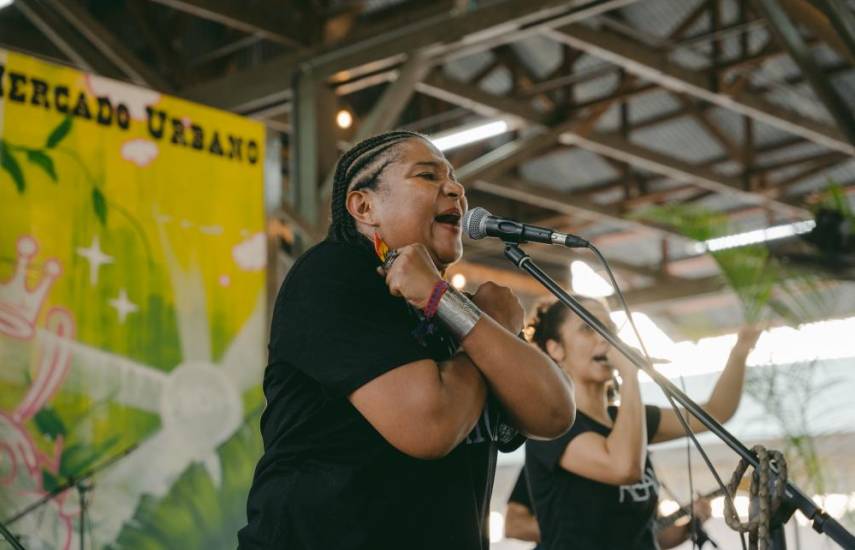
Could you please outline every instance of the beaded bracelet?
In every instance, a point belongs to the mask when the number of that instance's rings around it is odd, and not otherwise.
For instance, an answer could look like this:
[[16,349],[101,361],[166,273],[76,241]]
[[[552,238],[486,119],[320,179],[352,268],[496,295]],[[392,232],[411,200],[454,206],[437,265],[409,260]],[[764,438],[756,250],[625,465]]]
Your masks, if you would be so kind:
[[426,319],[430,320],[436,315],[439,304],[442,297],[449,288],[448,282],[441,280],[434,285],[431,295],[426,306],[423,311]]

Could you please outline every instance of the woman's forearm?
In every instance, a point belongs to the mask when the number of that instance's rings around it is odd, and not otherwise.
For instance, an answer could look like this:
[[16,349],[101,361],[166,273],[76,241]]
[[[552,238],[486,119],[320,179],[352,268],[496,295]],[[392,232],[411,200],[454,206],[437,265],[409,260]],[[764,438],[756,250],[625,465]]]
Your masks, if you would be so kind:
[[536,438],[554,438],[564,433],[573,423],[575,416],[575,403],[572,382],[544,353],[509,332],[490,317],[485,314],[462,342],[463,348],[484,376],[493,393],[497,396],[517,428],[527,435]]
[[738,408],[742,396],[747,357],[752,349],[738,342],[732,350],[729,356],[725,367],[716,383],[705,408],[718,422],[724,422],[731,418]]
[[626,370],[622,372],[621,401],[612,431],[606,439],[606,444],[609,454],[614,460],[615,467],[620,473],[626,483],[635,483],[642,477],[645,462],[647,437],[644,407],[641,400],[639,383],[636,372]]

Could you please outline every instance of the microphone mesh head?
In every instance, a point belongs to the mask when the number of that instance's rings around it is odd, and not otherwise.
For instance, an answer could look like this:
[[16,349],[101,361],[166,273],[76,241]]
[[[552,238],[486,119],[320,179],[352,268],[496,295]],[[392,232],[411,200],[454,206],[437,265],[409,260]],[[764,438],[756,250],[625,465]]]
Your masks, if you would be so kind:
[[492,215],[485,209],[480,207],[476,207],[467,211],[464,217],[464,230],[471,239],[476,240],[484,238],[486,234],[485,226],[486,218]]

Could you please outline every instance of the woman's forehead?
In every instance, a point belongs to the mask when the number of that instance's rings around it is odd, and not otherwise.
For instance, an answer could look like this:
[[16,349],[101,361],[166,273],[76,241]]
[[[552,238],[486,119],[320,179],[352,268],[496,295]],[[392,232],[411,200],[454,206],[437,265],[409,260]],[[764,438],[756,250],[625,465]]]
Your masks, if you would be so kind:
[[452,171],[452,166],[441,152],[432,144],[421,138],[413,138],[401,144],[397,160],[403,164],[408,166],[418,164],[430,165],[447,169]]
[[[582,306],[589,311],[608,327],[614,329],[614,325],[612,320],[606,307],[597,300],[581,300]],[[575,314],[572,313],[568,315],[568,321],[572,322],[574,325],[585,324],[581,318]]]

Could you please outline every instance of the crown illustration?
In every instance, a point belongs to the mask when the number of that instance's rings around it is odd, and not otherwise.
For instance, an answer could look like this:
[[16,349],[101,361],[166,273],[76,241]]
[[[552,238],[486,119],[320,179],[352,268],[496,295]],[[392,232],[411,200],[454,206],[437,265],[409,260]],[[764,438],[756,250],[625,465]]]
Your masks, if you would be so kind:
[[49,290],[61,272],[60,264],[54,259],[47,260],[43,267],[43,278],[32,288],[28,288],[26,275],[31,262],[39,249],[35,239],[29,236],[22,236],[17,242],[17,260],[14,274],[8,281],[0,283],[0,333],[18,338],[25,339],[31,338],[35,330],[35,324]]

